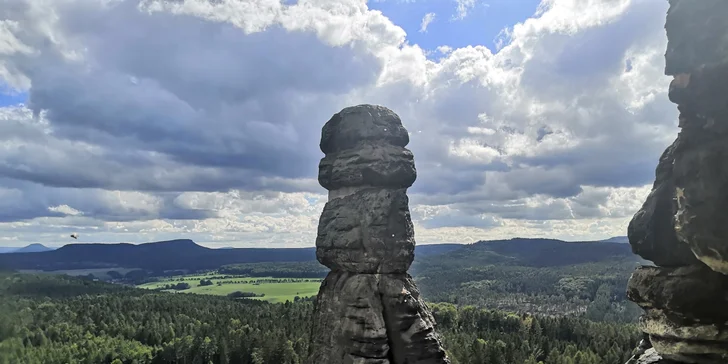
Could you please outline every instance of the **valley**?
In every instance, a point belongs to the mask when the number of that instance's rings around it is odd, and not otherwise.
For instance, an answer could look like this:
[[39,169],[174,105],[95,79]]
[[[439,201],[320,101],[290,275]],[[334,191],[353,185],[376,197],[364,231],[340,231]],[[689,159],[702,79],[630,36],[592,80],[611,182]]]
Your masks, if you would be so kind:
[[[589,242],[566,242],[558,240],[513,238],[508,240],[483,241],[465,245],[447,244],[417,246],[411,273],[423,295],[430,301],[493,308],[507,311],[550,315],[581,314],[600,321],[633,322],[640,313],[638,308],[627,301],[624,290],[628,277],[637,265],[650,263],[633,254],[628,244],[601,241]],[[237,292],[254,299],[272,302],[284,302],[316,295],[321,281],[330,270],[316,261],[314,248],[286,249],[208,249],[188,240],[175,240],[137,245],[125,244],[72,244],[50,252],[0,255],[0,267],[28,273],[61,274],[171,292],[226,296]],[[186,287],[164,288],[186,282]],[[200,285],[201,280],[209,281],[207,285]],[[56,269],[60,266],[74,269]]]
[[[77,244],[42,253],[1,254],[0,268],[0,364],[34,363],[67,363],[85,357],[89,363],[268,363],[299,364],[307,354],[313,302],[328,269],[316,261],[313,248],[291,250],[281,249],[221,249],[228,257],[186,239],[129,246],[120,244],[104,246]],[[613,242],[566,242],[548,239],[513,239],[466,244],[418,245],[411,273],[432,311],[449,355],[456,364],[496,363],[559,364],[577,356],[582,364],[610,364],[627,361],[640,337],[634,322],[641,311],[626,300],[624,287],[634,267],[646,262],[633,255],[628,244]],[[187,266],[197,253],[206,260]]]
[[[39,364],[84,363],[137,364],[175,363],[300,364],[307,354],[311,327],[312,299],[303,299],[276,304],[260,300],[196,294],[175,294],[61,275],[5,273],[0,273],[0,364]],[[634,324],[594,321],[578,315],[554,316],[520,314],[488,308],[429,302],[444,344],[454,364],[559,364],[563,363],[610,364],[626,361],[641,336]]]

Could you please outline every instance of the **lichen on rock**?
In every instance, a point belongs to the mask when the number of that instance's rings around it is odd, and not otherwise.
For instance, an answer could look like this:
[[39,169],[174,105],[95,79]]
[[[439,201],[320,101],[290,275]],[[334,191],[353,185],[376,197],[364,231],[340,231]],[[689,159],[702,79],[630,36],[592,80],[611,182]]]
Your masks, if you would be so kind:
[[332,269],[323,282],[316,300],[308,364],[444,364],[449,362],[435,329],[435,321],[407,272],[414,258],[414,231],[410,215],[406,191],[417,178],[412,153],[404,147],[409,143],[409,135],[395,112],[381,106],[360,105],[343,109],[329,120],[322,129],[321,149],[325,154],[319,165],[319,183],[329,191],[329,199],[321,215],[316,243],[318,261]]

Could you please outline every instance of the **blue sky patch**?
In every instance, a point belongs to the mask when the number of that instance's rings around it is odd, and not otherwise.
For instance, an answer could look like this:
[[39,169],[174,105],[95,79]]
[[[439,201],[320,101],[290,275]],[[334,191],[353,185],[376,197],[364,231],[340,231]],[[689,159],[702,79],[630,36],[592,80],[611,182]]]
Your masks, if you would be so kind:
[[12,106],[27,102],[28,95],[27,92],[19,92],[0,82],[0,107]]
[[[510,27],[531,17],[537,10],[541,0],[493,0],[477,1],[476,5],[468,11],[467,17],[460,19],[455,19],[458,13],[456,1],[452,0],[382,0],[370,1],[367,5],[372,9],[379,10],[396,24],[405,30],[410,44],[417,44],[425,50],[434,50],[440,46],[446,45],[456,49],[470,45],[484,45],[496,54],[496,40],[502,29]],[[426,32],[420,32],[422,20],[429,13],[434,13],[435,17],[428,27]]]

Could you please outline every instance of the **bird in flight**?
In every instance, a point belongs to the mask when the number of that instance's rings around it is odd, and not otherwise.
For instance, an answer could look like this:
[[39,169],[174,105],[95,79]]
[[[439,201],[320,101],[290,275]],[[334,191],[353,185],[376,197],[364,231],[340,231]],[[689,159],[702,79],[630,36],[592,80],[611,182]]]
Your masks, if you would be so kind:
[[75,233],[75,232],[71,234],[70,237],[75,238],[73,239],[78,239],[78,233]]

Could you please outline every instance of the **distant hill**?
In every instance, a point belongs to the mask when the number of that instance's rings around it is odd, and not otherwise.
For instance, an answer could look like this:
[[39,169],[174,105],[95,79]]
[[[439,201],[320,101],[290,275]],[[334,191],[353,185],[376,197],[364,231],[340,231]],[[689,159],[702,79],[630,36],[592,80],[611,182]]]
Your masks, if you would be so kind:
[[423,296],[434,302],[448,302],[460,305],[473,305],[515,312],[523,311],[548,315],[576,314],[586,312],[597,312],[588,308],[600,290],[610,297],[612,307],[594,317],[606,317],[609,310],[609,316],[629,323],[641,313],[638,307],[626,304],[626,292],[624,288],[635,267],[642,263],[642,259],[632,253],[630,245],[611,242],[568,242],[550,239],[532,239],[516,238],[507,240],[483,241],[466,245],[459,249],[438,255],[416,259],[409,273],[414,277]]
[[50,248],[38,243],[34,243],[21,248],[13,247],[0,247],[0,254],[5,253],[25,253],[40,252],[51,251],[56,248]]
[[101,268],[108,267],[130,267],[156,271],[183,269],[199,270],[204,269],[214,269],[224,264],[270,261],[305,261],[315,259],[315,251],[311,248],[269,249],[261,248],[226,249],[220,250],[203,247],[188,239],[175,240],[147,243],[138,245],[125,243],[115,244],[69,244],[51,252],[18,254],[12,253],[0,255],[0,267],[15,269],[35,269],[48,270]]
[[38,243],[34,243],[36,244],[31,244],[19,249],[12,251],[12,253],[35,253],[46,252],[55,250],[54,248],[50,248]]
[[465,246],[464,249],[449,253],[460,255],[467,259],[474,259],[496,263],[509,263],[523,266],[540,267],[561,266],[603,261],[611,259],[639,259],[632,253],[630,245],[598,241],[574,242],[567,242],[560,240],[550,239],[513,238],[515,239],[492,241],[481,241]]
[[602,240],[602,242],[620,243],[629,244],[629,240],[627,236],[618,236],[616,237],[612,237],[608,239]]
[[[173,240],[140,244],[69,244],[52,251],[0,254],[0,268],[14,269],[63,270],[115,267],[138,268],[153,271],[178,270],[182,269],[193,270],[216,269],[223,265],[247,263],[274,262],[303,262],[315,260],[315,248],[226,248],[214,249],[201,246],[188,239]],[[628,244],[617,244],[609,242],[568,242],[550,239],[528,239],[517,238],[509,240],[483,241],[468,245],[450,244],[417,245],[415,254],[418,261],[436,255],[436,260],[452,262],[468,266],[477,266],[486,264],[515,265],[538,267],[558,266],[627,258],[636,259]],[[23,249],[43,249],[34,244]]]
[[[17,269],[58,270],[116,267],[129,267],[155,271],[187,269],[192,270],[215,269],[223,265],[241,263],[274,262],[302,262],[315,260],[315,248],[236,248],[214,249],[201,246],[188,239],[174,240],[148,243],[136,245],[127,243],[113,244],[69,244],[55,250],[41,253],[28,252],[23,254],[11,253],[0,255],[0,268]],[[458,244],[419,245],[416,249],[416,254],[423,256],[438,254],[460,248]]]
[[[445,243],[441,244],[416,245],[416,254],[419,256],[426,256],[435,254],[439,254],[454,250],[459,248],[463,246],[462,244],[449,243]],[[219,250],[234,249],[238,249],[233,247],[228,246],[226,247],[215,248]]]
[[415,256],[419,258],[425,257],[429,256],[442,254],[460,249],[464,246],[462,244],[444,243],[446,244],[436,244],[420,245],[416,245],[415,250]]
[[430,259],[426,256],[416,260],[413,266],[413,274],[418,274],[419,269],[427,265],[428,267],[439,266],[444,269],[451,269],[450,265],[456,265],[462,267],[480,267],[488,265],[534,267],[555,267],[609,261],[620,261],[643,262],[641,258],[633,254],[629,245],[603,241],[569,242],[553,239],[514,238],[507,240],[481,241],[472,244],[462,245],[460,249],[447,251]]

